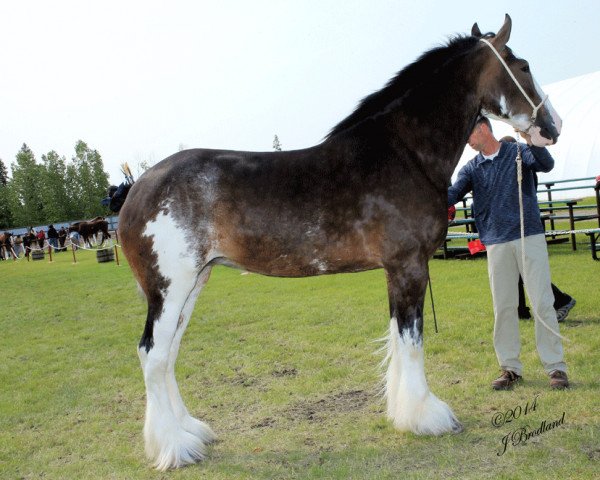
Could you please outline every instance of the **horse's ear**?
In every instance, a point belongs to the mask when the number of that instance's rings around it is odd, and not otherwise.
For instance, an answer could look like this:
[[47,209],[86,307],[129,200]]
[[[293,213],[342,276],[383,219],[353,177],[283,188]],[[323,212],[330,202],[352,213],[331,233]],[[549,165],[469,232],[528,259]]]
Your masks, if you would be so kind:
[[478,26],[477,22],[473,24],[471,31],[471,35],[475,37],[479,38],[483,35],[482,34]]
[[509,40],[511,31],[512,23],[511,17],[507,14],[505,16],[505,20],[503,25],[498,32],[491,42],[498,51],[501,51]]

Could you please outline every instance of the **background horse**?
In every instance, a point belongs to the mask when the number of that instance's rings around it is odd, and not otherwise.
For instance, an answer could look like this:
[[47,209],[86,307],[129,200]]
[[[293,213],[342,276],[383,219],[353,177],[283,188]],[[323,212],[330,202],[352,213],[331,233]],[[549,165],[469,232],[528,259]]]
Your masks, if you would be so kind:
[[[455,432],[462,428],[450,408],[429,391],[424,372],[423,333],[423,306],[428,274],[428,260],[443,241],[447,230],[447,187],[476,120],[483,111],[531,134],[532,142],[540,147],[557,141],[561,121],[535,85],[526,61],[515,57],[507,45],[512,24],[508,16],[498,34],[486,34],[487,44],[475,24],[470,36],[457,37],[444,46],[433,49],[398,74],[383,89],[364,99],[352,114],[335,127],[321,144],[304,150],[263,153],[200,149],[181,151],[152,167],[132,187],[120,214],[119,232],[124,252],[148,302],[147,322],[138,349],[145,381],[147,397],[145,428],[146,451],[158,469],[177,467],[202,459],[215,435],[207,425],[191,416],[182,401],[175,377],[175,364],[180,342],[198,296],[214,265],[227,265],[270,276],[297,277],[384,268],[387,280],[390,311],[386,382],[387,414],[397,429],[423,434]],[[525,97],[494,52],[502,57],[526,93]],[[534,120],[531,101],[537,106]]]
[[13,256],[12,245],[12,232],[5,232],[0,234],[0,260],[7,260]]
[[69,226],[68,231],[71,232],[76,231],[84,238],[84,243],[91,247],[90,237],[100,232],[102,233],[100,245],[103,245],[106,238],[112,238],[108,230],[108,223],[104,217],[96,217],[95,219],[88,221],[75,222]]

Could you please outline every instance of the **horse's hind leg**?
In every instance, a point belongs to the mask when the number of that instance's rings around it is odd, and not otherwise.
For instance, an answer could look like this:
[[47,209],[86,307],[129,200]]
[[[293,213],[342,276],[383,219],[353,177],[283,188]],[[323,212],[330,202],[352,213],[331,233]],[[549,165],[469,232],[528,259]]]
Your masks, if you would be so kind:
[[427,259],[412,258],[393,268],[386,268],[390,303],[391,317],[386,359],[388,366],[386,377],[385,393],[387,402],[387,415],[398,430],[411,431],[417,434],[438,434],[461,431],[462,427],[447,404],[430,392],[425,378],[423,342],[423,306],[428,276]]
[[208,425],[192,417],[189,413],[180,394],[175,375],[175,365],[181,340],[192,313],[196,299],[205,284],[208,280],[210,276],[211,267],[206,266],[200,273],[196,285],[188,298],[180,315],[178,326],[171,344],[167,370],[166,381],[172,408],[181,426],[187,431],[194,434],[205,443],[210,443],[217,438]]
[[139,348],[139,354],[146,384],[147,400],[144,433],[147,455],[159,470],[174,468],[197,462],[206,456],[206,445],[215,439],[215,435],[207,425],[191,417],[188,412],[180,395],[175,376],[175,364],[181,338],[191,315],[197,296],[208,279],[210,266],[199,272],[186,272],[180,268],[178,277],[171,277],[169,285],[161,291],[161,294],[148,296],[148,316],[146,326]]
[[146,325],[138,350],[144,375],[147,397],[144,433],[147,454],[157,468],[161,470],[178,467],[198,461],[205,457],[207,444],[214,440],[214,435],[208,426],[192,418],[187,411],[178,390],[174,369],[180,341],[201,289],[208,279],[210,267],[198,268],[196,257],[173,247],[173,245],[185,245],[183,238],[179,244],[173,237],[175,230],[172,226],[169,239],[158,230],[149,232],[154,236],[152,249],[157,262],[145,263],[133,252],[128,253],[148,301],[148,313]]

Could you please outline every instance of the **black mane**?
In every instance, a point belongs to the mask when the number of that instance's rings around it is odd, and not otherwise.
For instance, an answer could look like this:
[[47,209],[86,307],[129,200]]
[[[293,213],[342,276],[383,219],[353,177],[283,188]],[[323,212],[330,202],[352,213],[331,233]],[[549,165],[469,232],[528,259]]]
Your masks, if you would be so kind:
[[402,102],[402,98],[416,86],[440,71],[449,62],[471,50],[478,41],[477,37],[459,35],[450,39],[446,45],[434,48],[424,53],[421,57],[398,73],[380,90],[364,98],[353,112],[333,128],[325,138],[329,139],[373,117],[386,111],[392,104],[397,105]]

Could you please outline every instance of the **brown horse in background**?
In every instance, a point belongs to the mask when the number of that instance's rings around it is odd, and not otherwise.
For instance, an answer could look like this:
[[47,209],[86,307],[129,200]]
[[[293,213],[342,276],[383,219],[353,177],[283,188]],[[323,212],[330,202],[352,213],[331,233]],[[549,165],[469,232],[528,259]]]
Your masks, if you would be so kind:
[[9,257],[15,256],[12,247],[12,233],[8,232],[3,232],[5,233],[0,233],[0,260],[5,260]]
[[179,345],[198,296],[214,265],[231,266],[270,276],[299,277],[383,268],[387,277],[390,312],[386,383],[387,414],[396,428],[422,434],[457,432],[462,428],[449,406],[430,392],[425,378],[423,340],[423,308],[428,276],[428,260],[443,241],[447,231],[447,188],[477,118],[482,114],[502,119],[522,131],[528,131],[535,146],[553,145],[560,132],[560,120],[536,85],[526,61],[516,57],[507,45],[512,25],[508,17],[497,35],[481,33],[475,24],[470,35],[457,37],[444,46],[430,50],[390,81],[383,89],[367,97],[350,116],[337,125],[321,144],[307,149],[279,152],[252,152],[199,149],[180,151],[151,168],[133,185],[120,213],[119,234],[124,252],[148,302],[147,320],[138,349],[146,386],[145,452],[161,470],[196,462],[207,455],[206,445],[216,438],[209,426],[190,415],[179,392],[174,371]]
[[69,232],[77,232],[84,238],[84,243],[91,247],[90,237],[100,232],[102,233],[100,245],[103,245],[106,238],[112,238],[108,230],[108,223],[104,217],[99,216],[89,221],[76,222],[70,225],[68,229]]

